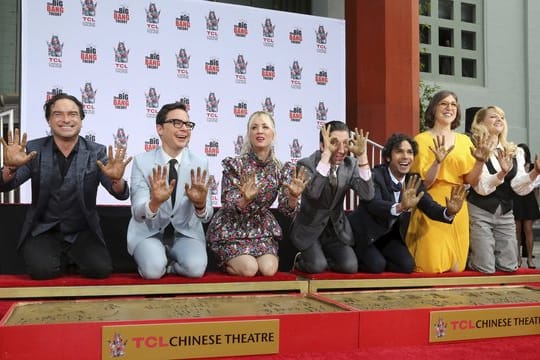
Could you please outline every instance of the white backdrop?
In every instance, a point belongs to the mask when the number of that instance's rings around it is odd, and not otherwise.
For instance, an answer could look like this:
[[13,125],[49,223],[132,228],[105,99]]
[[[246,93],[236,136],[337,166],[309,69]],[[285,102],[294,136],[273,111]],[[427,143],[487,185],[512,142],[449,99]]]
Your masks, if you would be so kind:
[[[211,173],[219,186],[222,170],[221,161],[225,156],[235,156],[235,146],[244,135],[249,114],[258,110],[268,110],[274,114],[277,131],[276,152],[280,160],[293,162],[308,155],[318,147],[319,126],[327,120],[345,120],[345,22],[339,20],[204,1],[187,0],[181,1],[166,0],[150,2],[135,0],[109,0],[105,1],[79,0],[22,0],[22,41],[21,126],[31,139],[47,135],[49,130],[42,108],[45,101],[57,91],[67,92],[80,98],[85,106],[86,115],[81,135],[105,145],[128,145],[128,154],[133,155],[153,148],[160,143],[155,128],[155,115],[161,106],[169,102],[182,101],[188,104],[190,117],[196,124],[190,143],[191,150],[209,157]],[[117,204],[102,188],[97,199],[99,204]],[[22,202],[31,202],[30,188],[28,183],[20,189]],[[220,189],[218,185],[213,190],[214,205],[220,206]],[[129,179],[130,171],[128,167],[125,177]]]

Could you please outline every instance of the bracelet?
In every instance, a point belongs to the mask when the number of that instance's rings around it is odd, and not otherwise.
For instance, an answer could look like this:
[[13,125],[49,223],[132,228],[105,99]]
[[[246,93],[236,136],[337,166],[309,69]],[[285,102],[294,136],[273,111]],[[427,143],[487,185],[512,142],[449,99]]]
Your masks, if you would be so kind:
[[363,164],[358,164],[359,167],[369,166],[369,163],[361,163]]

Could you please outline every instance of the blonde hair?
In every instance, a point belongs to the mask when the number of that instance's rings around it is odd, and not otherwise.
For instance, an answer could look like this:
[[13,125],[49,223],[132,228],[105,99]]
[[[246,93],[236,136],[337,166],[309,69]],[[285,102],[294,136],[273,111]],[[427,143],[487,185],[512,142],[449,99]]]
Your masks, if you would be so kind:
[[[508,155],[515,156],[516,151],[517,147],[514,143],[507,140],[508,126],[505,115],[504,111],[500,107],[493,105],[482,108],[477,111],[474,117],[473,122],[471,128],[471,132],[474,140],[475,139],[483,135],[485,136],[490,134],[487,128],[483,123],[486,117],[489,110],[493,110],[503,119],[504,127],[502,132],[498,136],[498,140],[501,145],[504,149]],[[495,147],[498,144],[494,144]]]
[[[250,116],[247,125],[246,133],[244,137],[244,141],[242,149],[240,155],[243,155],[253,150],[252,145],[250,141],[250,130],[252,123],[256,118],[263,117],[267,117],[270,121],[271,128],[274,136],[274,141],[275,143],[276,137],[275,122],[271,114],[265,111],[256,111]],[[281,162],[276,158],[274,149],[274,142],[271,146],[270,155],[271,159],[276,165],[281,166]]]

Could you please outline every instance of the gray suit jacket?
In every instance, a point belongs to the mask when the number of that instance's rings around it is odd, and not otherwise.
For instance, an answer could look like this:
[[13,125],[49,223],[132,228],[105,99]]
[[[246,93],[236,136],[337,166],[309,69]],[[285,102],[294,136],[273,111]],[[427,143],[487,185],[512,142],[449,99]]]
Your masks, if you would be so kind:
[[302,194],[300,210],[293,222],[290,238],[294,246],[302,251],[310,247],[314,242],[319,241],[319,237],[330,220],[339,240],[348,245],[354,245],[354,238],[351,226],[343,210],[343,204],[346,193],[352,188],[361,199],[368,200],[372,199],[374,195],[374,185],[371,177],[367,182],[359,177],[357,159],[348,155],[338,169],[338,185],[334,194],[327,176],[322,176],[316,169],[321,157],[321,151],[316,151],[307,158],[301,159],[297,164],[298,169],[301,165],[307,169],[311,180]]
[[191,169],[199,168],[208,172],[208,162],[206,158],[202,158],[197,156],[187,148],[184,149],[180,166],[178,172],[177,190],[174,209],[170,199],[161,205],[155,217],[150,219],[146,217],[146,204],[150,199],[150,187],[148,175],[152,174],[152,169],[159,165],[166,166],[167,162],[160,147],[148,152],[139,154],[134,158],[131,177],[132,191],[132,217],[129,223],[127,237],[128,252],[132,254],[138,243],[143,239],[155,236],[163,232],[170,222],[174,226],[175,230],[185,236],[200,239],[205,239],[202,223],[208,222],[213,214],[213,210],[210,191],[208,192],[206,204],[206,216],[202,220],[196,216],[194,206],[185,194],[184,187],[186,183],[191,185]]
[[[32,180],[32,203],[26,215],[18,245],[20,247],[32,229],[35,223],[45,211],[50,194],[50,180],[53,173],[59,170],[53,166],[53,136],[48,136],[27,142],[27,152],[36,151],[38,155],[27,164],[19,168],[14,179],[4,184],[0,175],[0,191],[8,191],[17,187],[30,179]],[[78,198],[81,204],[81,208],[88,223],[89,228],[104,242],[104,238],[101,228],[96,206],[97,189],[100,183],[104,186],[111,195],[120,200],[129,199],[129,189],[127,185],[123,194],[114,193],[110,179],[101,172],[96,163],[99,158],[105,165],[108,161],[106,146],[89,141],[79,136],[79,148],[75,162],[77,167],[76,172],[78,178],[77,185]]]

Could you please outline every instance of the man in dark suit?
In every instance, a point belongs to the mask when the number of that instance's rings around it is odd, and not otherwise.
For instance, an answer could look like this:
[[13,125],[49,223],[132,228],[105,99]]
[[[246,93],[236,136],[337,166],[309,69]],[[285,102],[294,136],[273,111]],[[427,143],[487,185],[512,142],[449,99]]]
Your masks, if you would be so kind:
[[[353,249],[354,239],[351,227],[343,209],[344,196],[352,189],[364,200],[370,200],[373,196],[373,183],[366,152],[367,137],[355,130],[355,136],[351,140],[347,125],[339,121],[331,121],[321,128],[320,135],[320,150],[315,151],[312,155],[299,161],[297,165],[305,168],[311,180],[302,194],[300,211],[296,216],[293,223],[290,237],[293,244],[300,252],[296,257],[294,267],[299,270],[311,273],[319,273],[328,269],[333,271],[345,273],[356,273],[358,268],[356,256]],[[355,156],[348,156],[351,151]]]
[[32,203],[27,213],[18,244],[18,248],[22,253],[29,275],[34,279],[49,279],[59,276],[74,264],[81,275],[94,278],[106,278],[112,271],[112,263],[99,222],[96,204],[97,189],[100,183],[117,199],[124,200],[129,197],[129,189],[127,183],[123,178],[124,171],[131,158],[125,159],[126,147],[118,147],[114,155],[111,145],[108,152],[105,146],[87,140],[79,136],[84,118],[83,104],[76,97],[60,92],[44,104],[45,116],[50,128],[50,136],[45,137],[26,142],[26,133],[20,138],[19,130],[15,129],[14,137],[9,131],[7,143],[3,138],[4,166],[1,170],[0,183],[0,191],[8,191],[19,186],[28,180],[32,179]]
[[426,190],[418,174],[409,174],[410,169],[418,149],[416,142],[408,136],[403,134],[393,134],[387,141],[382,151],[382,155],[385,163],[373,168],[373,178],[375,190],[374,198],[369,201],[361,200],[357,209],[349,215],[349,220],[354,231],[355,241],[355,249],[360,272],[379,273],[386,271],[405,273],[412,273],[415,263],[404,242],[411,211],[422,211],[435,220],[450,223],[463,204],[466,192],[462,185],[453,187],[445,208],[435,202]]

